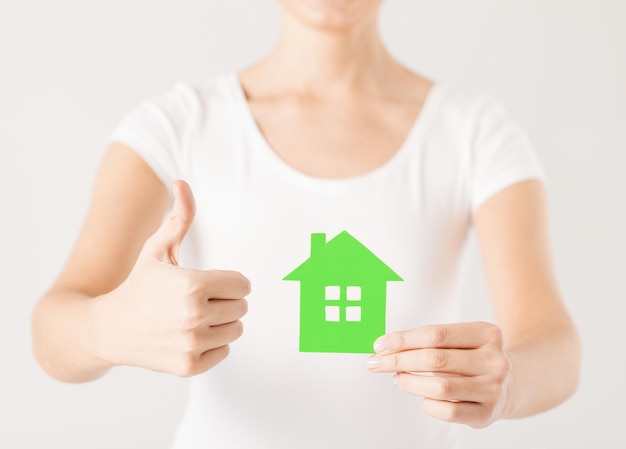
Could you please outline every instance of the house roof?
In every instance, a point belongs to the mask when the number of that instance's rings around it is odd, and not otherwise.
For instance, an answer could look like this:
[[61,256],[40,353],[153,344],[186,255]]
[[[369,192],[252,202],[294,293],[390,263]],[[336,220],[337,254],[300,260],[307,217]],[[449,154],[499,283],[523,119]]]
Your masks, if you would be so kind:
[[325,243],[325,234],[311,234],[311,256],[289,274],[282,279],[287,280],[300,280],[323,281],[331,284],[354,283],[361,285],[369,280],[384,281],[400,281],[404,280],[359,241],[346,231],[343,231],[329,241]]

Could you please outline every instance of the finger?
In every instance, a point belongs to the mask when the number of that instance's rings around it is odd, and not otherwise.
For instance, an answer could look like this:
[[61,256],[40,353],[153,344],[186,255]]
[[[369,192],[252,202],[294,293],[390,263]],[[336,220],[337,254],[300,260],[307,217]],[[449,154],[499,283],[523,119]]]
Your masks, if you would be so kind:
[[200,355],[184,354],[171,370],[175,374],[181,377],[189,377],[197,375],[207,371],[215,366],[227,357],[230,351],[230,347],[226,345],[206,351]]
[[178,338],[174,339],[172,349],[176,352],[192,355],[194,354],[199,355],[209,350],[230,344],[241,336],[243,332],[243,323],[238,320],[228,323],[212,326],[205,324],[192,329],[183,331],[178,334]]
[[248,278],[239,272],[227,270],[215,270],[203,271],[197,270],[196,273],[198,283],[202,285],[201,290],[206,299],[240,299],[250,294],[251,290],[251,284]]
[[394,382],[399,389],[407,393],[426,398],[440,400],[470,402],[481,403],[489,400],[492,396],[487,386],[482,378],[474,377],[429,376],[406,373],[397,373],[394,377]]
[[368,368],[373,372],[427,372],[450,373],[472,376],[483,374],[489,361],[485,352],[478,349],[439,349],[427,348],[394,353],[387,355],[375,355],[370,357],[368,361]]
[[228,345],[236,340],[243,335],[243,323],[240,321],[232,321],[234,322],[218,325],[220,326],[206,326],[187,332],[181,336],[182,345],[177,349],[189,355],[198,354],[203,354],[208,351]]
[[151,256],[155,257],[164,262],[170,263],[174,265],[178,265],[178,256],[179,250],[184,238],[192,224],[195,214],[195,202],[193,194],[188,184],[185,181],[179,180],[173,184],[174,196],[174,203],[171,210],[158,230],[150,237],[146,243],[146,249]]
[[229,345],[242,336],[244,329],[243,323],[240,320],[216,326],[211,326],[206,328],[206,335],[203,341],[203,345],[200,349],[202,353],[222,346]]
[[445,421],[470,425],[473,427],[484,427],[491,422],[491,413],[487,407],[480,403],[464,402],[458,402],[442,401],[426,398],[423,402],[423,408],[428,414],[434,417]]
[[200,373],[205,372],[212,368],[218,364],[228,356],[230,352],[230,346],[227,345],[208,350],[201,354],[198,364]]
[[410,330],[391,333],[379,338],[374,344],[375,351],[379,354],[389,354],[410,349],[431,348],[453,348],[466,349],[477,348],[495,340],[502,341],[501,332],[498,326],[489,323],[477,322],[461,323],[426,326]]
[[208,301],[206,315],[206,319],[205,323],[211,326],[217,326],[234,322],[242,318],[248,312],[248,302],[244,299],[229,300],[213,299]]

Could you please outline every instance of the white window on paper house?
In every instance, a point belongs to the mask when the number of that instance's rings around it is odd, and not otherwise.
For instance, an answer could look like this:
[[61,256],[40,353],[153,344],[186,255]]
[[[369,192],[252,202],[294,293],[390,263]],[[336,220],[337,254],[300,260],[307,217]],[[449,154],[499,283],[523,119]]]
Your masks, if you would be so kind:
[[[341,319],[341,306],[327,305],[329,306],[325,306],[325,320],[331,322],[339,322]],[[345,306],[345,320],[349,322],[361,322],[361,306]],[[325,299],[328,301],[339,301],[341,298],[341,286],[325,286]],[[361,286],[348,286],[346,289],[346,293],[345,297],[347,301],[361,301]]]

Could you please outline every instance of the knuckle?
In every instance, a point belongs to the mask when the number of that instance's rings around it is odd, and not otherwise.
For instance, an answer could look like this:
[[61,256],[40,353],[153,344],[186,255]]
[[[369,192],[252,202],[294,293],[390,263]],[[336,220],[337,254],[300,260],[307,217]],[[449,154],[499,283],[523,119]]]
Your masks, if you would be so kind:
[[[394,332],[387,337],[389,342],[389,346],[386,351],[394,350],[398,350],[405,347],[405,336],[403,332]],[[395,358],[393,363],[397,362],[397,358]]]
[[446,343],[448,336],[448,331],[445,327],[441,326],[434,326],[430,328],[429,337],[429,341],[432,347],[436,347],[444,345]]
[[[395,353],[388,356],[388,369],[394,370],[397,371],[402,371],[400,368],[400,363],[399,354]],[[385,358],[383,356],[383,367],[384,365],[384,360]]]
[[181,276],[180,287],[180,291],[183,297],[191,299],[197,299],[203,295],[201,284],[195,276],[191,272],[187,271]]
[[191,353],[197,351],[200,347],[201,340],[200,336],[198,332],[194,330],[190,330],[188,331],[184,331],[181,338],[182,341],[181,346],[182,351],[186,353]]
[[196,374],[198,363],[198,357],[192,354],[184,353],[181,357],[177,364],[175,372],[176,375],[183,378],[190,377]]
[[443,420],[448,421],[457,421],[460,415],[460,411],[459,407],[457,403],[451,402],[447,402],[443,401],[440,405],[440,409],[438,414]]
[[448,402],[446,405],[448,406],[444,408],[446,414],[447,420],[455,422],[460,420],[462,416],[462,412],[460,403],[452,402]]
[[495,373],[498,379],[503,379],[507,377],[510,373],[512,368],[512,364],[509,358],[505,356],[501,356],[497,362],[496,365]]
[[460,414],[459,410],[459,406],[454,403],[450,402],[444,407],[443,406],[444,419],[448,421],[457,421],[459,418]]
[[451,381],[443,378],[438,381],[436,385],[435,392],[440,398],[444,399],[451,398],[454,393],[454,387]]
[[497,345],[501,345],[503,341],[503,334],[501,329],[499,326],[489,323],[484,323],[483,334],[485,338],[489,343]]
[[433,350],[428,357],[428,366],[433,369],[441,369],[447,366],[448,362],[448,356],[446,351],[442,350]]
[[195,329],[199,325],[202,320],[202,313],[200,309],[197,304],[189,303],[184,305],[181,309],[180,318],[180,327],[184,330],[188,330]]

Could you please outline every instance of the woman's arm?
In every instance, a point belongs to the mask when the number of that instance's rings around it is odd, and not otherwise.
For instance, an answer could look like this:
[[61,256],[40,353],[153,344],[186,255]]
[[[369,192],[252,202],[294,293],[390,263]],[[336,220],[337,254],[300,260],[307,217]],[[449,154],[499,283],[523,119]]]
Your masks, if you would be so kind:
[[70,256],[56,281],[35,307],[32,317],[33,349],[36,358],[42,367],[52,376],[62,380],[78,382],[92,380],[104,374],[112,364],[95,357],[94,352],[95,340],[93,318],[93,298],[113,290],[127,277],[145,241],[158,227],[168,203],[168,193],[162,183],[149,167],[134,151],[122,144],[113,142],[102,160],[93,191],[89,210],[81,232]]
[[[188,270],[177,267],[178,249],[194,217],[195,207],[192,193],[186,183],[175,183],[175,204],[166,221],[159,227],[168,203],[168,193],[159,179],[144,161],[130,147],[114,142],[104,158],[97,178],[88,215],[74,249],[58,279],[35,307],[32,317],[33,351],[40,365],[53,377],[67,382],[85,382],[99,377],[115,365],[130,365],[187,376],[205,371],[223,359],[228,353],[228,344],[241,335],[242,327],[239,319],[246,313],[247,304],[243,297],[249,293],[249,281],[239,273],[231,272]],[[234,299],[208,301],[213,297]]]
[[[577,333],[560,297],[554,277],[548,239],[545,194],[540,182],[532,180],[518,183],[498,193],[481,205],[473,218],[480,244],[488,284],[498,324],[482,323],[466,323],[435,325],[387,334],[375,342],[376,355],[370,358],[368,365],[372,372],[397,372],[394,381],[402,391],[424,397],[424,408],[431,415],[444,420],[482,427],[502,418],[517,418],[540,412],[556,405],[572,394],[578,382],[581,349]],[[427,371],[434,376],[415,375]]]
[[503,418],[516,418],[538,413],[560,403],[572,394],[578,385],[581,355],[581,345],[577,332],[561,298],[554,272],[548,233],[548,211],[546,194],[541,182],[533,180],[519,183],[488,199],[477,211],[473,220],[480,246],[487,282],[497,321],[502,330],[505,350],[512,363]]

